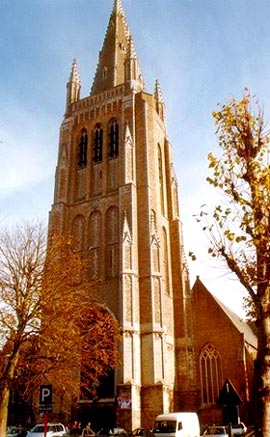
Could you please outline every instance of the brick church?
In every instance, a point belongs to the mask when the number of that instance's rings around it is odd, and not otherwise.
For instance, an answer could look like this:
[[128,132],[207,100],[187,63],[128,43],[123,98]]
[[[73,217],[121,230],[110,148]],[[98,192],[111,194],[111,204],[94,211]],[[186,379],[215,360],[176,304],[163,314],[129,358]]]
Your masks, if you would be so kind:
[[50,226],[56,226],[59,230],[73,232],[78,242],[78,247],[88,260],[89,279],[98,280],[96,285],[89,290],[92,297],[104,305],[117,319],[122,327],[123,337],[121,348],[122,364],[114,373],[114,389],[93,404],[78,400],[81,418],[90,417],[94,427],[116,424],[130,430],[140,426],[148,427],[152,426],[156,415],[162,412],[198,409],[199,387],[197,382],[193,325],[192,298],[187,267],[183,251],[183,244],[178,202],[178,187],[173,165],[172,148],[168,137],[165,119],[165,106],[158,80],[153,86],[153,92],[146,90],[131,33],[120,0],[114,1],[90,94],[82,98],[80,92],[81,86],[77,62],[73,61],[70,77],[67,83],[66,112],[61,126],[53,205],[50,214]]

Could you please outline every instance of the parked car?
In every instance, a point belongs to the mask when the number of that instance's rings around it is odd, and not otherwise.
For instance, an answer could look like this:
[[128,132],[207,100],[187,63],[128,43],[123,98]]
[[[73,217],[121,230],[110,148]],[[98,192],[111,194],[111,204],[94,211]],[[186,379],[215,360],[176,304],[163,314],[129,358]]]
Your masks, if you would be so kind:
[[25,437],[27,434],[27,430],[21,426],[10,426],[9,428],[8,426],[6,433],[6,437]]
[[129,433],[130,437],[153,437],[153,429],[149,428],[142,428],[138,427],[140,428],[135,428],[130,434]]
[[244,435],[246,433],[247,429],[247,428],[243,422],[240,422],[240,423],[233,425],[232,426],[232,431],[233,435]]
[[82,431],[82,432],[79,437],[93,437],[95,435],[94,431],[86,428],[85,427]]
[[131,436],[143,436],[145,431],[145,429],[143,428],[137,428],[133,430],[132,429]]
[[[49,437],[61,437],[65,436],[67,431],[64,425],[60,423],[48,423],[48,428],[46,436]],[[37,424],[29,431],[28,432],[26,437],[44,437],[44,424]]]
[[229,437],[227,430],[225,426],[215,425],[210,425],[212,426],[208,426],[203,433],[203,436],[221,437]]
[[192,437],[200,435],[200,428],[198,416],[196,412],[171,412],[173,413],[160,414],[156,417],[155,422],[153,433],[153,437],[164,437],[164,435],[168,434],[172,437],[179,437],[188,436]]
[[128,437],[128,433],[124,430],[126,429],[116,427],[112,427],[110,428],[101,428],[97,433],[98,436],[103,436],[107,437],[112,436],[119,436]]

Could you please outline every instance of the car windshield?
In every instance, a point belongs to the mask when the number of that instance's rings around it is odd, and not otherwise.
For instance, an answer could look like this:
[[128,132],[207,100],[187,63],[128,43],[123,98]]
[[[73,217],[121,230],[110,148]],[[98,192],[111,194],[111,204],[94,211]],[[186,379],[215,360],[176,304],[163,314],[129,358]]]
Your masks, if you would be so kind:
[[[44,433],[44,426],[42,423],[41,425],[37,425],[30,431],[33,433]],[[56,425],[48,425],[48,431],[54,431],[54,432],[58,431],[62,431],[61,427],[60,429],[60,426],[58,430]]]
[[224,435],[225,433],[225,431],[223,427],[209,427],[208,429],[207,427],[206,434],[209,435]]
[[44,431],[44,425],[37,425],[30,431],[33,433],[40,433]]

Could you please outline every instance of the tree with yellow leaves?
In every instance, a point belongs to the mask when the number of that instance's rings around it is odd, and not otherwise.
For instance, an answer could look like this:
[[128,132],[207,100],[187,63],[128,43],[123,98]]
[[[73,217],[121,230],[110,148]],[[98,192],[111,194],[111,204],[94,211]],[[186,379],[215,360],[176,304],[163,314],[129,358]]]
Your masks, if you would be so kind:
[[42,384],[53,384],[53,391],[59,399],[70,399],[74,396],[78,397],[82,391],[94,394],[101,378],[114,368],[118,360],[118,353],[114,343],[120,338],[117,322],[106,309],[91,300],[91,284],[86,279],[83,260],[79,253],[75,251],[71,236],[52,233],[47,243],[43,227],[39,224],[24,223],[12,230],[5,229],[0,232],[0,346],[1,350],[0,361],[0,435],[5,437],[10,393],[15,383],[24,387],[25,395],[30,395]]
[[225,261],[227,266],[236,276],[247,292],[254,308],[258,339],[258,346],[257,355],[254,365],[253,416],[256,428],[256,436],[269,437],[270,433],[270,137],[265,124],[264,115],[256,99],[245,89],[241,100],[231,98],[213,114],[216,123],[218,143],[221,153],[219,157],[209,154],[209,167],[212,173],[207,179],[210,184],[225,195],[224,202],[216,206],[210,214],[203,206],[198,218],[210,241],[208,250],[211,255]]

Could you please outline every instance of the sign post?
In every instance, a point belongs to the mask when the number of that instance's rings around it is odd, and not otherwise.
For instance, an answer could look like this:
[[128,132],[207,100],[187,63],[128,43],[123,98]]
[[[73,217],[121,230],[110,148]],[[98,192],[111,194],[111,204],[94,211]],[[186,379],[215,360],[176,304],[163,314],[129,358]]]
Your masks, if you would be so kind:
[[52,411],[52,385],[41,385],[40,388],[39,410],[40,413],[43,413],[44,431],[44,437],[46,437],[48,429],[48,419],[49,415]]
[[44,412],[43,416],[44,430],[44,437],[48,436],[47,435],[48,429],[48,412]]

